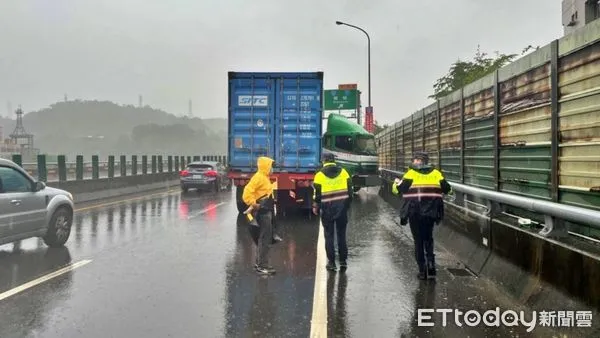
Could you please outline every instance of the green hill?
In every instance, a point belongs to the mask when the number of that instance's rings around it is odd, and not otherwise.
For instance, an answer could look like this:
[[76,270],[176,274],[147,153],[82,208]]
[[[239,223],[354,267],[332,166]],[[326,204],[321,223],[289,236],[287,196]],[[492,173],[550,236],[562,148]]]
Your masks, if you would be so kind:
[[[106,101],[71,101],[56,103],[47,108],[37,111],[26,113],[23,118],[25,130],[35,135],[34,146],[49,154],[63,153],[69,155],[82,154],[86,155],[97,154],[101,155],[118,154],[187,154],[227,153],[227,119],[214,118],[205,120],[198,118],[180,117],[148,106],[136,107],[129,105],[120,105]],[[15,119],[0,119],[5,139],[15,128]]]

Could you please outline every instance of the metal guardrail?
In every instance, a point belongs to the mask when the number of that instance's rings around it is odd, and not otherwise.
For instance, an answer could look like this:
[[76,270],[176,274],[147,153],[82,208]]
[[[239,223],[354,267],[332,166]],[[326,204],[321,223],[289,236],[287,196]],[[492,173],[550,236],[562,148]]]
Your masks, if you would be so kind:
[[[23,169],[30,170],[37,170],[37,163],[33,162],[28,162],[21,165]],[[76,169],[76,162],[67,162],[65,164],[67,169]],[[110,162],[106,161],[99,161],[98,163],[101,168],[108,168]],[[58,163],[47,163],[46,165],[47,169],[60,167]],[[93,162],[84,162],[82,167],[89,169],[93,167]],[[127,167],[131,167],[133,163],[132,161],[127,161],[126,164]],[[163,166],[168,165],[168,160],[164,159],[163,162]],[[115,167],[119,167],[121,162],[115,161]],[[139,166],[140,161],[136,162]]]
[[[100,178],[99,173],[108,171],[108,178],[114,178],[116,173],[120,173],[120,176],[137,175],[139,171],[143,175],[151,173],[176,172],[183,170],[186,165],[196,161],[215,161],[223,164],[227,163],[227,156],[221,155],[193,155],[195,156],[169,155],[165,156],[159,155],[132,155],[108,156],[108,161],[99,161],[99,156],[95,155],[91,156],[92,162],[83,162],[83,155],[78,155],[75,163],[66,161],[65,155],[59,155],[56,162],[52,162],[48,163],[46,155],[37,155],[37,162],[32,163],[28,162],[23,163],[21,155],[17,154],[12,154],[12,161],[18,164],[31,175],[36,177],[42,181],[47,181],[49,175],[53,176],[58,174],[58,181],[68,181],[67,175],[74,172],[76,176],[75,180],[83,180],[86,173],[92,172],[92,179],[96,179]],[[132,160],[127,160],[128,156]]]
[[[529,198],[496,191],[483,189],[449,181],[456,195],[456,200],[457,204],[464,204],[464,195],[469,195],[480,198],[485,199],[488,203],[489,214],[502,212],[502,205],[508,205],[535,212],[545,215],[545,221],[544,228],[539,233],[540,235],[547,236],[563,236],[568,234],[566,225],[559,220],[564,220],[587,225],[600,230],[600,211],[591,210],[579,207]],[[383,176],[388,179],[398,177],[402,177],[403,173],[396,171],[382,168],[380,170]]]

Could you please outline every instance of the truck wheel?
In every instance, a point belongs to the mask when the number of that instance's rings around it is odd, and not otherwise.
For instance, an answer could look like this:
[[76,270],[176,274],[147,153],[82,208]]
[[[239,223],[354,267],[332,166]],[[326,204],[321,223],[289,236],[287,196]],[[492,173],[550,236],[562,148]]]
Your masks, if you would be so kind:
[[236,202],[239,213],[243,213],[248,207],[244,202],[242,198],[244,187],[245,186],[237,186],[236,193]]
[[55,248],[64,246],[70,235],[73,217],[73,213],[66,207],[61,207],[56,210],[52,216],[48,225],[48,229],[46,235],[43,237],[44,243],[50,247]]

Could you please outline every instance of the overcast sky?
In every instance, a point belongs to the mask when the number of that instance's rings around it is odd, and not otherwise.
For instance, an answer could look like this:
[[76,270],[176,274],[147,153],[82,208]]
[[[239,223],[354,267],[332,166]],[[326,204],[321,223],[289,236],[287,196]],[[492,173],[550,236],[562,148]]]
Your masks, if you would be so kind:
[[367,61],[366,37],[358,31],[334,24],[335,20],[342,20],[362,27],[370,33],[372,41],[372,98],[376,121],[394,122],[427,105],[434,81],[445,73],[453,60],[472,56],[479,43],[484,51],[519,52],[528,44],[544,46],[562,35],[560,0],[438,0],[434,1],[400,0],[295,0],[0,0],[0,112],[5,112],[8,100],[14,106],[21,103],[25,111],[37,110],[63,99],[65,92],[69,98],[109,100],[124,104],[137,104],[139,94],[143,95],[144,103],[177,114],[187,113],[188,99],[193,99],[194,115],[202,117],[227,117],[227,71],[325,71],[326,88],[335,88],[338,83],[358,83],[363,92],[363,103],[367,100]]

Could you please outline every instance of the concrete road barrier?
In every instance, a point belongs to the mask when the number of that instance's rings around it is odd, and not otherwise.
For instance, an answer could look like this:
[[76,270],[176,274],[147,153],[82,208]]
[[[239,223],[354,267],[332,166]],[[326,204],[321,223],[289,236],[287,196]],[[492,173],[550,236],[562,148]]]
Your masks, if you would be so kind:
[[179,185],[179,178],[178,173],[158,173],[152,174],[98,179],[94,180],[89,179],[76,181],[52,182],[47,183],[48,186],[66,190],[72,193],[74,198],[75,203],[80,203],[87,202],[136,193],[164,188],[167,189],[171,187]]

